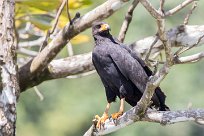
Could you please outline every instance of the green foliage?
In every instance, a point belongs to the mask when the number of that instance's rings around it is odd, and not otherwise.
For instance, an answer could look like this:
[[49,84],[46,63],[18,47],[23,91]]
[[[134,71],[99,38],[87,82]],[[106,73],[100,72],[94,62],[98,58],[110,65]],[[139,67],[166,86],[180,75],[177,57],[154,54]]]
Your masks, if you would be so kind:
[[[92,122],[91,121],[95,114],[101,115],[103,113],[106,103],[105,93],[101,82],[96,73],[92,75],[76,79],[63,79],[51,81],[43,83],[38,87],[45,97],[45,101],[40,101],[36,95],[33,89],[31,89],[22,94],[19,100],[18,106],[17,135],[22,136],[81,136],[90,126]],[[184,65],[180,65],[173,67],[161,86],[167,96],[167,103],[171,110],[186,109],[188,104],[192,103],[194,108],[204,108],[203,98],[204,94],[204,75],[203,71],[204,67],[204,61],[197,62],[199,63]],[[193,123],[187,122],[164,127],[158,124],[142,122],[138,122],[134,124],[109,135],[110,136],[203,136],[204,132],[204,127]],[[134,17],[127,34],[125,43],[131,43],[131,42],[156,33],[156,24],[147,11],[139,4],[134,13]],[[112,28],[111,34],[112,33],[117,36],[125,14],[127,9],[127,6],[106,20]],[[201,17],[202,13],[203,2],[199,2],[198,8],[194,13],[190,22],[190,24],[204,23]],[[182,15],[186,12],[180,12],[168,19],[167,18],[168,28],[181,24],[183,21]],[[89,42],[78,46],[74,46],[74,52],[78,54],[81,53],[91,51],[93,46],[93,39]],[[168,1],[168,9],[181,2],[182,1]],[[110,113],[118,110],[119,106],[118,100],[112,107]],[[203,49],[203,47],[200,47],[188,53],[190,54]],[[91,38],[91,31],[89,30],[82,34],[90,36]],[[93,5],[97,5],[97,3],[103,1],[94,1]],[[90,5],[89,11],[96,6]],[[131,107],[126,105],[126,111]],[[85,14],[84,10],[81,10],[81,14]]]
[[[38,31],[44,33],[49,29],[52,27],[56,14],[58,8],[60,7],[62,0],[17,0],[16,3],[16,14],[15,18],[16,18],[15,24],[16,22],[16,29],[20,29],[24,28],[29,22],[33,27],[33,31]],[[69,11],[73,17],[74,15],[74,14],[78,9],[82,9],[88,6],[92,3],[91,0],[69,0]],[[69,21],[67,16],[66,7],[67,6],[65,6],[59,19],[59,22],[57,26],[60,29],[64,27]],[[90,39],[85,35],[81,35],[82,40],[78,39],[73,42],[75,44],[87,42]],[[28,35],[33,38],[32,39],[36,37],[34,36]]]

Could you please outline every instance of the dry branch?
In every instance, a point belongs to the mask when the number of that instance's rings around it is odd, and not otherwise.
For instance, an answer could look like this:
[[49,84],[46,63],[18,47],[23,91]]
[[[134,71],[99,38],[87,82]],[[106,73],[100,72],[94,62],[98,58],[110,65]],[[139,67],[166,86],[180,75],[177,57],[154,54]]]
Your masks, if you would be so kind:
[[136,6],[138,5],[139,1],[140,0],[134,0],[128,10],[128,11],[125,16],[125,20],[124,20],[119,33],[118,40],[122,42],[124,42],[125,36],[127,32],[130,22],[131,23],[133,15],[133,12]]
[[14,26],[15,4],[15,0],[1,0],[0,3],[0,67],[1,81],[3,85],[3,86],[0,92],[0,135],[3,136],[15,136],[16,132],[16,110],[17,100],[20,93],[19,94],[19,89],[18,74],[16,60],[16,48],[15,37]]
[[39,71],[42,71],[48,64],[57,54],[67,43],[68,41],[79,33],[90,27],[91,27],[92,23],[97,20],[101,20],[113,14],[117,9],[121,8],[126,1],[116,0],[110,0],[108,1],[94,9],[83,16],[74,22],[71,26],[68,24],[64,27],[52,41],[35,57],[31,63],[30,67],[30,71],[31,73],[35,73]]
[[202,109],[188,110],[170,111],[155,111],[149,110],[145,113],[143,117],[139,118],[138,117],[135,113],[135,109],[134,107],[132,108],[126,112],[115,122],[111,119],[107,120],[104,125],[105,127],[101,129],[102,130],[97,129],[93,126],[83,135],[86,136],[93,136],[104,135],[118,130],[128,125],[130,125],[138,121],[144,121],[156,123],[160,123],[162,125],[168,125],[177,123],[182,122],[193,121],[200,124],[204,124],[204,110]]
[[[183,26],[185,25],[181,25],[168,30],[166,34],[172,45],[172,47],[187,47],[192,46],[195,44],[196,44],[200,37],[202,37],[204,34],[204,25],[199,25],[201,26],[195,25],[189,25]],[[130,45],[130,47],[134,50],[138,51],[142,56],[145,56],[152,43],[154,42],[155,38],[155,36],[151,36],[135,42]],[[154,53],[159,51],[163,49],[163,46],[161,41],[159,40],[154,46],[153,50],[151,51]],[[201,39],[199,45],[203,44],[204,43],[204,39]]]
[[[78,55],[62,59],[57,60],[53,60],[48,66],[41,74],[37,74],[33,76],[34,77],[28,75],[29,71],[25,71],[28,70],[29,66],[25,66],[20,69],[20,85],[21,91],[25,91],[25,89],[32,87],[41,83],[44,81],[53,79],[62,78],[72,75],[79,74],[90,71],[94,70],[91,59],[91,53],[86,54]],[[191,46],[197,43],[199,38],[204,35],[204,26],[202,25],[200,26],[178,26],[167,31],[167,36],[170,40],[172,44],[174,47]],[[155,38],[153,35],[152,37],[148,37],[138,41],[128,46],[140,53],[143,57],[147,54],[152,43],[154,42]],[[152,53],[163,50],[163,46],[161,42],[162,41],[157,41],[152,50]],[[198,44],[200,45],[204,43],[204,39],[201,39],[200,43]],[[52,70],[53,67],[53,72]]]

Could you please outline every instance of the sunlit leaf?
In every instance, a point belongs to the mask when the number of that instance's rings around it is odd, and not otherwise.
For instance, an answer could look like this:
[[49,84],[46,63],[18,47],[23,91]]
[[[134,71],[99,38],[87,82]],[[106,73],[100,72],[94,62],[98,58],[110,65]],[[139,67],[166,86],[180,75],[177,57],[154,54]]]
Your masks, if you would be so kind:
[[39,15],[33,15],[29,17],[29,21],[33,24],[40,29],[45,30],[49,29],[51,27],[51,23],[50,22],[52,18],[48,17],[50,16],[43,15],[45,16]]
[[71,40],[72,45],[73,44],[78,44],[87,42],[91,39],[86,35],[81,34],[76,36]]
[[58,26],[59,28],[63,28],[69,21],[67,16],[63,15],[61,15],[58,22]]

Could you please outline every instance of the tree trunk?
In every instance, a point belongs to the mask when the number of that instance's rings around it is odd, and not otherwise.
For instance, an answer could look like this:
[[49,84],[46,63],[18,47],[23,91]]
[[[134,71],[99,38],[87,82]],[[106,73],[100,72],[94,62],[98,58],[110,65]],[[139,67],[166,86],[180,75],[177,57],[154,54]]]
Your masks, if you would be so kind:
[[16,115],[16,105],[17,97],[19,93],[19,91],[16,60],[16,45],[15,41],[14,24],[14,22],[15,0],[0,0],[0,62],[1,78],[3,86],[3,88],[0,93],[0,136],[13,136],[15,135]]

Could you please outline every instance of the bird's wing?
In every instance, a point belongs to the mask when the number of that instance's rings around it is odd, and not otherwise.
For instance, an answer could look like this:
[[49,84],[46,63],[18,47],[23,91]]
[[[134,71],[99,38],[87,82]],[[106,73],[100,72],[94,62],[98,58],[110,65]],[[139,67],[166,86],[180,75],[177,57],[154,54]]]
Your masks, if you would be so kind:
[[124,45],[120,45],[129,52],[133,58],[134,58],[138,61],[145,71],[148,76],[151,76],[152,75],[152,71],[151,70],[140,57],[140,55],[135,51],[131,50],[128,46]]
[[152,75],[152,73],[151,69],[147,66],[146,66],[145,62],[141,59],[140,55],[135,51],[134,51],[127,46],[129,45],[126,45],[120,42],[117,38],[113,37],[114,41],[119,45],[125,49],[130,53],[132,57],[136,59],[144,69],[147,75],[150,76]]
[[95,68],[100,77],[101,80],[105,88],[105,89],[107,100],[109,103],[112,102],[114,102],[116,99],[116,95],[108,85],[108,84],[104,78],[103,78],[99,72],[100,72],[98,69],[98,65],[96,64],[94,58],[94,54],[92,57],[92,61]]
[[110,53],[110,56],[113,62],[116,66],[117,68],[126,79],[132,81],[141,92],[144,92],[145,88],[148,78],[148,77],[145,71],[141,65],[136,59],[131,56],[131,54],[122,48],[120,47],[118,47],[117,50],[117,52],[113,51],[114,52]]

